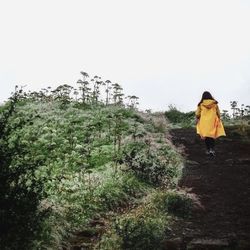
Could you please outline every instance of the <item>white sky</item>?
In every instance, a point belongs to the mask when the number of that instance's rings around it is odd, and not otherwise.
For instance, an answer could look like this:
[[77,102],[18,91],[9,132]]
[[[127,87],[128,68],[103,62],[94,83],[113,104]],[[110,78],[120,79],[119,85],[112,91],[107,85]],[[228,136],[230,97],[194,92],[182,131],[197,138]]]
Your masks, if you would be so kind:
[[28,85],[27,90],[38,90],[44,87],[50,86],[54,87],[66,83],[74,86],[80,76],[79,71],[85,71],[92,75],[97,75],[122,85],[126,94],[133,94],[140,97],[140,105],[141,109],[166,110],[169,104],[173,103],[184,112],[195,109],[203,91],[208,90],[217,98],[222,109],[228,108],[230,100],[236,100],[240,103],[250,104],[250,1],[244,0],[98,0],[0,0],[0,102],[6,100],[16,84],[23,85]]

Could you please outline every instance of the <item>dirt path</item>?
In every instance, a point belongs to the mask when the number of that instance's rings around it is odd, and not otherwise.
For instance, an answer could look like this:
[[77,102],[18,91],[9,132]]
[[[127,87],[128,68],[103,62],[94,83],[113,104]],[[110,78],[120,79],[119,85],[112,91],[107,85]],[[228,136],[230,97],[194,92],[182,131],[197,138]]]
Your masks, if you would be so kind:
[[250,249],[250,140],[244,141],[243,138],[237,135],[230,129],[226,130],[228,136],[217,140],[216,145],[216,157],[212,159],[205,155],[205,149],[204,142],[200,140],[196,134],[194,129],[177,129],[171,131],[172,139],[176,145],[184,145],[187,160],[182,180],[180,182],[180,187],[197,196],[201,205],[193,211],[191,218],[176,224],[176,228],[172,232],[174,237],[182,239],[182,247],[177,249]]

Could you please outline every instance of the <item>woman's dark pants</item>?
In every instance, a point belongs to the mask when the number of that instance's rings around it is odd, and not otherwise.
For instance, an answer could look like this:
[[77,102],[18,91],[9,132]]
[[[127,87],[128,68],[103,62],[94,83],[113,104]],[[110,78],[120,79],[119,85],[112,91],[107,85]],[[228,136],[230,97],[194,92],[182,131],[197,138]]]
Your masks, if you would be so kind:
[[211,149],[214,150],[215,144],[215,139],[210,137],[206,137],[205,139],[205,143],[208,151],[209,150]]

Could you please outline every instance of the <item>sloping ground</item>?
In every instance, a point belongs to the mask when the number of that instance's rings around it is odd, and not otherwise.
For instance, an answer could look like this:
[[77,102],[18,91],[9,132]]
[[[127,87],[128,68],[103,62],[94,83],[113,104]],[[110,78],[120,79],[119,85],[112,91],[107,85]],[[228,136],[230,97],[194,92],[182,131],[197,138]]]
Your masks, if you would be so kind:
[[187,160],[183,176],[179,184],[180,188],[184,189],[193,196],[197,197],[197,205],[189,219],[177,222],[172,232],[173,241],[169,243],[168,250],[172,244],[174,249],[250,249],[250,140],[235,133],[235,129],[226,129],[227,137],[221,138],[216,141],[216,157],[212,158],[206,155],[204,142],[200,140],[193,128],[172,130],[172,139],[176,146],[183,145]]

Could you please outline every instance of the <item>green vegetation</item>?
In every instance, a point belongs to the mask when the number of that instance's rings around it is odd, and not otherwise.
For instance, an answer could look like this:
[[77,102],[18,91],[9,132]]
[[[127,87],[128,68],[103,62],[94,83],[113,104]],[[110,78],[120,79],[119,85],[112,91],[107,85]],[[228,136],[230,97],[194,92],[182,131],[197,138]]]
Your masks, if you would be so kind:
[[162,192],[156,194],[154,202],[160,210],[167,213],[172,214],[178,217],[183,217],[181,218],[189,217],[192,207],[192,200],[183,194],[180,194],[176,192]]
[[173,124],[174,124],[180,127],[189,127],[194,126],[195,122],[195,112],[193,111],[187,112],[187,113],[179,111],[174,105],[169,105],[169,107],[167,111],[165,113],[166,118]]
[[133,250],[146,249],[160,249],[164,240],[168,238],[167,229],[171,221],[171,216],[169,215],[180,217],[186,217],[190,215],[192,207],[192,203],[191,199],[184,195],[176,192],[169,192],[165,190],[156,190],[156,191],[147,196],[142,205],[128,213],[115,220],[109,231],[105,234],[103,236],[98,248],[103,250],[114,249],[129,249]]
[[225,126],[230,127],[230,128],[233,132],[233,133],[236,137],[243,136],[244,139],[250,138],[250,106],[248,105],[241,104],[239,108],[238,106],[238,102],[236,101],[232,101],[230,102],[232,114],[230,117],[228,110],[223,110],[221,116],[225,125]]
[[[87,73],[81,72],[83,79],[78,81],[79,89],[74,89],[68,85],[62,85],[53,90],[48,88],[38,92],[26,92],[18,88],[8,102],[0,108],[0,159],[1,163],[0,182],[0,215],[4,219],[1,225],[3,232],[0,239],[1,249],[58,249],[69,244],[72,233],[83,230],[94,230],[91,226],[92,221],[104,218],[109,221],[115,220],[114,232],[112,237],[119,241],[122,249],[127,249],[134,242],[139,241],[134,245],[140,248],[140,237],[148,240],[147,246],[152,246],[165,237],[165,228],[167,221],[167,214],[173,211],[164,210],[164,214],[157,208],[153,199],[145,203],[145,197],[150,197],[160,188],[166,190],[175,187],[181,174],[182,158],[167,137],[168,124],[163,116],[158,114],[146,114],[137,112],[138,98],[134,96],[128,96],[128,104],[124,103],[124,96],[120,85],[105,81],[96,76],[89,82]],[[146,211],[150,207],[158,212],[152,217]],[[131,208],[136,208],[144,213],[137,217]],[[123,210],[128,210],[121,219],[117,219]],[[110,239],[108,244],[116,244]],[[134,234],[128,236],[131,230]]]
[[0,164],[1,168],[0,175],[0,205],[1,227],[1,236],[0,241],[1,249],[30,249],[34,247],[33,239],[39,239],[40,233],[42,229],[42,224],[47,217],[48,209],[37,209],[40,205],[41,200],[47,196],[43,189],[44,182],[42,178],[35,180],[34,176],[36,171],[40,168],[39,159],[25,159],[29,149],[21,142],[21,134],[16,131],[21,131],[29,124],[34,117],[35,114],[31,113],[22,119],[18,118],[17,111],[16,111],[21,92],[17,91],[5,106],[1,107],[0,122]]

